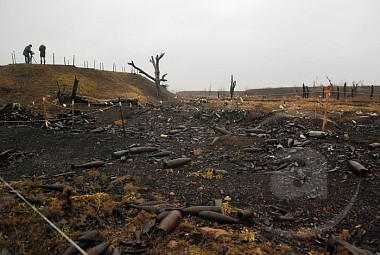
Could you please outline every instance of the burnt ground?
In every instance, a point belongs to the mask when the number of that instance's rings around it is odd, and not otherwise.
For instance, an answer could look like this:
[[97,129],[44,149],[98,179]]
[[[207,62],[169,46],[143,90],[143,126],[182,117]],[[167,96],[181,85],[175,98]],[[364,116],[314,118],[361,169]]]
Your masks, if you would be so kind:
[[[87,230],[98,230],[102,239],[112,242],[108,254],[117,247],[123,254],[349,254],[341,245],[326,249],[327,236],[333,234],[340,240],[375,253],[380,251],[380,171],[380,148],[369,150],[368,144],[380,141],[379,116],[370,112],[346,112],[337,116],[331,115],[326,138],[308,137],[309,130],[320,130],[322,120],[305,111],[271,111],[257,106],[252,110],[213,110],[205,105],[175,102],[140,109],[124,107],[126,121],[124,138],[118,106],[91,115],[72,129],[69,123],[52,124],[50,129],[43,127],[43,122],[18,124],[2,122],[0,126],[0,153],[11,150],[1,156],[0,175],[30,201],[46,216],[70,237],[74,239]],[[0,189],[0,247],[14,254],[62,254],[70,245],[2,183]],[[157,236],[157,224],[153,226],[155,214],[131,208],[128,204],[164,200],[179,208],[197,205],[213,205],[222,201],[223,212],[235,218],[241,209],[252,209],[254,217],[246,221],[246,225],[216,223],[193,216],[185,216],[173,232],[163,236]],[[137,146],[155,147],[159,150],[169,150],[171,154],[163,158],[150,156],[155,152],[125,155],[123,160],[113,157],[114,152]],[[163,169],[164,161],[182,157],[192,158],[190,163],[180,167]],[[106,161],[105,166],[91,169],[71,169],[71,165],[82,164],[94,160]],[[358,175],[350,168],[347,159],[359,162],[369,170],[365,176]],[[64,191],[49,191],[37,185],[60,183],[65,185]],[[223,235],[205,233],[203,227],[228,231]],[[133,233],[142,229],[141,243],[136,241]],[[257,147],[263,149],[256,152],[243,152],[246,147]],[[213,126],[219,127],[231,134],[218,134]],[[246,132],[254,128],[262,129],[254,133]]]

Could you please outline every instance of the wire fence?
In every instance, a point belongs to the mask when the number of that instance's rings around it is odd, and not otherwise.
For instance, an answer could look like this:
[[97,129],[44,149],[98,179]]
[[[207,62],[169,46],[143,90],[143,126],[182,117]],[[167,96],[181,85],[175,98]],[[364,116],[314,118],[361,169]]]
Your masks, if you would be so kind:
[[[64,57],[60,59],[64,60],[61,62],[57,61],[57,59],[54,52],[53,54],[52,52],[52,60],[51,64],[54,65],[59,65],[76,66],[76,55],[72,55],[72,57],[68,57],[64,56]],[[88,60],[84,60],[83,62],[83,66],[77,66],[80,67],[91,69],[95,69],[103,71],[111,71],[111,69],[105,69],[104,64],[103,62],[98,62],[94,59],[93,61],[90,61],[90,66]],[[137,72],[133,66],[129,69],[125,66],[119,66],[119,71],[118,71],[117,67],[118,68],[117,64],[114,62],[112,64],[112,72],[125,72],[128,70],[132,73],[136,74]],[[11,56],[12,64],[17,64],[16,53],[14,50],[12,53],[11,51]],[[38,63],[32,55],[31,59],[30,64],[34,64],[32,63],[38,64]],[[23,62],[18,62],[21,63],[25,63]]]

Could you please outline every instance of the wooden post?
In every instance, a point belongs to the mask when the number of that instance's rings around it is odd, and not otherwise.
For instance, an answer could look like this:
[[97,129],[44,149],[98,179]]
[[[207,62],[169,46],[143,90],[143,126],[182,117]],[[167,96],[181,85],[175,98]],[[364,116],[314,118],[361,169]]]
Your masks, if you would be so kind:
[[327,90],[325,104],[324,115],[323,120],[322,131],[326,131],[327,115],[328,108],[330,96],[331,87],[329,86],[328,85]]
[[49,127],[48,122],[47,105],[46,107],[46,98],[44,95],[42,99],[43,101],[44,116],[45,120],[45,126],[48,128]]
[[73,55],[73,63],[72,61],[74,67],[75,65],[75,55]]
[[66,61],[64,56],[64,65],[66,65]]
[[54,52],[52,56],[53,56],[53,65],[55,65],[55,57]]
[[302,86],[303,89],[302,98],[306,98],[305,94],[306,96],[306,92],[305,85],[303,82],[303,88]]
[[325,89],[323,85],[322,86],[322,98],[325,99]]
[[344,83],[343,92],[344,98],[346,98],[347,87],[347,83],[346,82]]
[[94,59],[94,61],[94,68],[95,70],[95,65],[96,63]]
[[71,99],[72,101],[75,100],[76,95],[78,87],[78,85],[79,81],[77,79],[75,75],[75,77],[72,91]]
[[123,130],[123,134],[125,138],[126,136],[126,134],[124,122],[124,118],[123,114],[122,105],[120,97],[119,96],[119,101],[120,113],[122,124]]
[[340,91],[339,86],[336,86],[337,91],[336,89],[337,93],[337,95],[336,99],[339,100],[340,98]]
[[72,126],[71,126],[73,130],[74,126],[74,117],[75,119],[74,114],[74,102],[73,98],[71,102],[72,110],[71,108],[72,120]]

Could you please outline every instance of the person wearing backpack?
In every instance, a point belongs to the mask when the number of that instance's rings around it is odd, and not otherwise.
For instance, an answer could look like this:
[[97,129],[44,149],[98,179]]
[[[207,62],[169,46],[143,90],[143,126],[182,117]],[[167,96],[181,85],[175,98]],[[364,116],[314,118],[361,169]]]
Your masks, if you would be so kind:
[[44,65],[46,62],[45,55],[46,57],[46,46],[42,44],[42,46],[41,44],[39,48],[40,54],[40,62],[42,65],[42,61]]
[[31,60],[34,53],[32,52],[31,47],[32,49],[32,44],[30,44],[24,48],[23,54],[25,58],[25,63],[27,64],[31,63]]

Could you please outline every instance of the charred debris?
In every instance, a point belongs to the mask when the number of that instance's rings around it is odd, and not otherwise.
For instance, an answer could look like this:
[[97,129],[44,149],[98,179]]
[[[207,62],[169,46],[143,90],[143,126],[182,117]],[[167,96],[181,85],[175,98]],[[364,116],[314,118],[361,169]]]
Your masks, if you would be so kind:
[[[80,226],[73,229],[75,242],[89,254],[148,254],[158,242],[165,243],[164,247],[178,247],[174,242],[162,241],[166,238],[183,238],[201,246],[201,240],[211,231],[213,239],[248,247],[256,239],[251,236],[256,234],[257,248],[268,241],[267,235],[274,239],[272,228],[278,226],[290,228],[306,224],[308,219],[291,206],[288,199],[274,200],[274,204],[263,207],[251,205],[250,201],[235,200],[232,191],[238,192],[248,186],[234,187],[224,186],[232,175],[236,178],[243,174],[253,174],[259,176],[282,176],[285,183],[289,180],[297,187],[302,187],[324,175],[338,174],[335,178],[358,180],[378,176],[379,151],[379,141],[375,139],[364,144],[353,142],[355,134],[363,128],[375,133],[379,127],[370,122],[362,126],[352,123],[330,121],[327,132],[318,131],[321,120],[306,116],[295,116],[283,111],[270,112],[243,110],[215,110],[186,105],[174,104],[174,106],[155,105],[131,108],[128,113],[128,124],[123,128],[115,122],[105,126],[97,126],[97,119],[85,117],[76,119],[76,129],[83,129],[91,137],[97,137],[98,133],[121,138],[124,131],[127,136],[125,146],[115,146],[108,156],[72,162],[70,167],[61,173],[42,176],[23,176],[31,181],[16,186],[36,205],[45,205],[41,210],[57,221],[60,227],[71,226],[67,218]],[[320,251],[344,250],[361,254],[372,254],[369,250],[347,243],[347,238],[339,240],[321,233],[305,230],[303,241],[313,243],[307,246]],[[9,104],[0,109],[1,120],[23,121],[43,118],[43,114],[32,113],[14,104]],[[0,152],[0,167],[8,166],[29,155],[11,148]],[[60,130],[71,127],[71,111],[58,116],[61,121],[48,120],[52,126]],[[324,190],[304,191],[298,189],[306,200],[312,203],[318,199],[326,199]],[[138,178],[132,175],[137,171],[144,171],[143,178],[152,179],[153,185],[148,188],[138,185]],[[134,170],[125,174],[119,171],[119,175],[106,176],[107,171],[117,165]],[[169,182],[182,172],[189,180],[182,183],[183,187]],[[245,234],[236,236],[228,232],[219,234],[226,225]],[[61,254],[79,254],[75,247],[66,245]],[[181,190],[192,186],[197,187],[187,198],[185,193],[177,197],[176,193],[181,194]],[[215,185],[216,193],[206,186],[195,186],[207,179],[209,187]],[[168,182],[159,188],[168,190],[156,190],[155,184],[160,184],[160,178]],[[206,194],[205,198],[197,198],[197,193]],[[157,192],[162,192],[161,200],[157,200]],[[296,242],[289,241],[296,252]],[[128,139],[140,142],[128,144]],[[107,217],[113,217],[115,222],[108,221]],[[374,244],[380,244],[380,240],[374,239]],[[79,109],[74,115],[81,116]],[[195,226],[204,226],[201,231]],[[94,208],[91,204],[97,204],[98,208]],[[204,192],[205,187],[211,190]],[[61,120],[67,118],[67,123]]]

